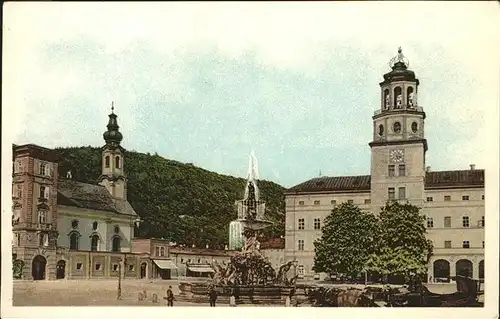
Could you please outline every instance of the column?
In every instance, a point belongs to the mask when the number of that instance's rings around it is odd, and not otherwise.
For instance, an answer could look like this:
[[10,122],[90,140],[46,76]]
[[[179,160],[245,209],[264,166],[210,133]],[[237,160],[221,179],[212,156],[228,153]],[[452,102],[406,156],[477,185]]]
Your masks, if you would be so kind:
[[[427,279],[428,283],[432,283],[434,279],[434,269],[433,264],[434,266],[434,262],[432,259],[428,264],[428,272]],[[431,279],[432,277],[432,281]]]
[[450,264],[450,275],[451,277],[456,276],[456,261],[453,259],[449,260],[448,260]]
[[472,277],[475,279],[479,279],[479,263],[476,258],[473,262],[473,268]]

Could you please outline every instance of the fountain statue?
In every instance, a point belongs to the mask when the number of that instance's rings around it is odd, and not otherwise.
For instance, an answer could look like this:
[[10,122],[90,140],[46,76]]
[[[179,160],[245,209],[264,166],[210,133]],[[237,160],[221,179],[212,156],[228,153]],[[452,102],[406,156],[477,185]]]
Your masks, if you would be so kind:
[[[294,286],[298,276],[288,279],[287,275],[294,263],[289,261],[276,272],[269,260],[260,251],[260,243],[261,231],[273,224],[265,218],[265,202],[260,199],[257,181],[258,177],[257,161],[254,153],[250,154],[249,170],[245,190],[244,199],[236,202],[237,212],[237,219],[230,224],[238,223],[241,227],[236,229],[241,229],[242,244],[241,251],[237,251],[226,266],[214,261],[212,267],[215,272],[205,291],[198,283],[199,288],[189,287],[192,292],[197,291],[198,296],[206,295],[206,291],[213,288],[218,289],[222,295],[227,294],[236,289],[239,296],[251,298],[254,302],[255,297],[269,298],[280,301],[285,300]],[[236,235],[230,233],[230,241]],[[182,291],[188,289],[180,287]]]

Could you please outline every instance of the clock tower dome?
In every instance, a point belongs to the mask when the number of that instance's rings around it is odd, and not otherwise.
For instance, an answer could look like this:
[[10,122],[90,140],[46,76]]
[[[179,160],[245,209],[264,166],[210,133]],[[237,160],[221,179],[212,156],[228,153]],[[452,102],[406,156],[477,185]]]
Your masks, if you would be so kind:
[[427,150],[427,143],[424,133],[425,112],[417,101],[419,82],[413,71],[409,70],[409,61],[403,54],[400,47],[397,55],[391,59],[389,64],[392,70],[384,75],[384,81],[380,83],[381,93],[380,107],[373,114],[373,139],[369,144],[371,148],[371,202],[375,212],[379,212],[379,207],[383,206],[387,200],[396,200],[404,202],[409,202],[420,207],[423,206],[425,170],[425,154]]

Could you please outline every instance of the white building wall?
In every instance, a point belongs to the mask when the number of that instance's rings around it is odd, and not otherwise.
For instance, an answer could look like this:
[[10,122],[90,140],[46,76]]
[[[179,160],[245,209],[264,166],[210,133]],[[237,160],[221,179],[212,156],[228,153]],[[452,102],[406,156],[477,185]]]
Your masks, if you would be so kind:
[[[95,232],[101,238],[98,249],[100,251],[112,251],[112,239],[114,235],[114,226],[117,225],[120,229],[119,235],[121,239],[121,252],[131,252],[131,240],[133,237],[133,222],[132,217],[126,216],[121,216],[115,213],[72,207],[70,206],[58,205],[58,223],[59,237],[57,242],[59,247],[69,248],[70,244],[70,233],[77,230],[80,235],[79,244],[79,250],[91,250],[91,237]],[[73,219],[78,221],[78,228],[73,231],[72,224]],[[92,229],[94,221],[97,221],[98,225],[96,232]]]
[[[433,219],[433,227],[427,229],[427,236],[434,244],[434,253],[429,264],[429,276],[432,276],[433,270],[432,265],[435,260],[444,259],[450,263],[450,275],[455,276],[455,265],[458,260],[463,259],[470,260],[473,264],[473,277],[479,277],[479,264],[484,258],[484,228],[479,224],[485,214],[484,201],[484,188],[465,188],[455,189],[425,190],[425,197],[421,201],[425,203],[421,213]],[[332,199],[337,204],[350,200],[364,210],[372,210],[372,206],[364,201],[370,198],[370,192],[365,193],[337,193],[309,195],[287,195],[285,200],[286,204],[285,247],[285,262],[297,259],[298,267],[302,266],[304,270],[304,278],[308,279],[314,276],[312,269],[314,262],[314,241],[321,236],[321,231],[314,230],[314,218],[320,218],[322,227],[325,218],[330,214],[333,208]],[[298,221],[301,217],[305,220],[304,230],[298,229]],[[451,219],[451,227],[444,227],[444,219],[448,215]],[[469,228],[463,227],[463,216],[469,216]],[[304,250],[300,251],[298,245],[299,240],[304,240]],[[463,248],[462,243],[467,240],[470,244],[470,248]],[[445,248],[445,241],[451,241],[451,248]],[[443,196],[451,196],[451,201],[445,201]],[[463,200],[461,196],[469,196],[469,200]],[[320,274],[321,278],[325,278],[327,274]],[[428,197],[432,197],[432,201],[426,201]],[[379,210],[378,204],[373,210]]]
[[[320,223],[320,227],[323,227],[325,218],[330,214],[334,206],[350,200],[356,205],[365,210],[370,210],[370,192],[359,192],[357,193],[333,193],[302,195],[287,195],[285,200],[286,204],[285,239],[285,253],[284,251],[285,262],[296,260],[298,269],[305,279],[312,279],[316,274],[312,269],[314,262],[314,241],[321,237],[321,230],[314,229],[314,220],[319,217]],[[299,220],[304,218],[304,229],[299,229]],[[303,250],[300,250],[299,241],[303,241],[304,245]],[[325,278],[327,274],[319,274],[321,279]]]

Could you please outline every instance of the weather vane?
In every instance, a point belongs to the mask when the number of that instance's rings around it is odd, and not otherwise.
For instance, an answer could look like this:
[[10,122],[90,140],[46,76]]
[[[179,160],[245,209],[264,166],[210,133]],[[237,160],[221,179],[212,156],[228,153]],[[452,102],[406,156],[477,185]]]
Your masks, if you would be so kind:
[[114,113],[114,101],[112,101],[111,106],[112,113]]

